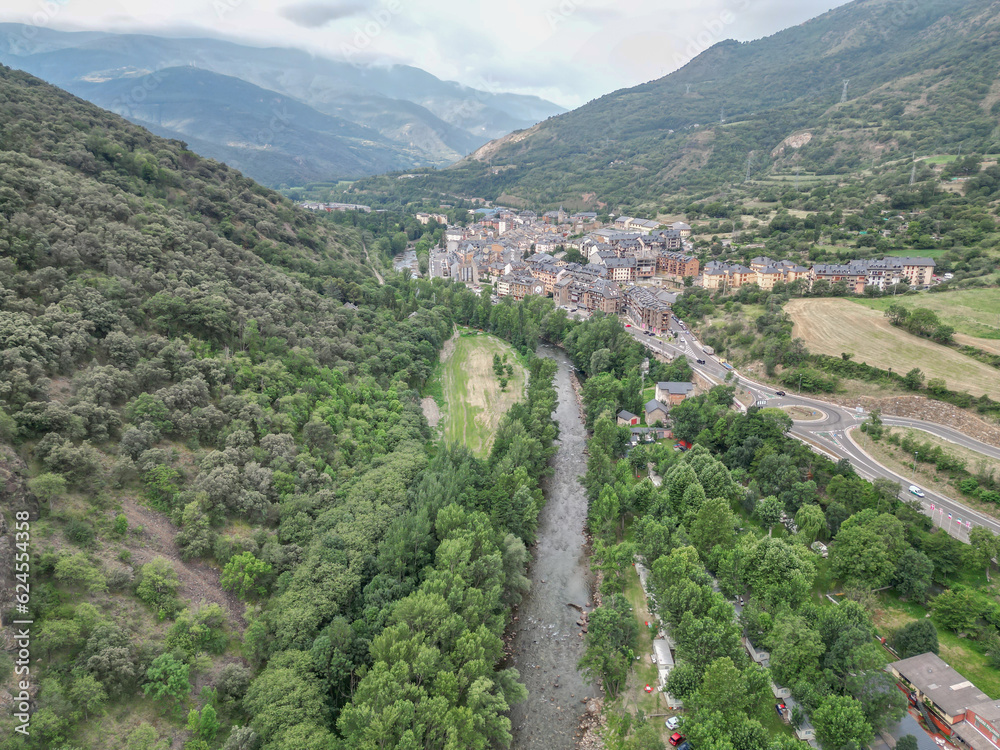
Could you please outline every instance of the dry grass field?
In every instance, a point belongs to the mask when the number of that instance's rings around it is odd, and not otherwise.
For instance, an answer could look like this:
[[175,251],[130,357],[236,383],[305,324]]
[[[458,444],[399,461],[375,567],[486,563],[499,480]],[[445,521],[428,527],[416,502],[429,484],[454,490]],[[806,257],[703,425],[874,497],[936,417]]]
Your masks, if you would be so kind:
[[1000,398],[1000,371],[963,355],[952,349],[912,335],[890,325],[882,313],[844,299],[796,299],[788,302],[784,308],[794,322],[793,337],[802,338],[810,352],[834,356],[853,352],[855,361],[904,374],[913,368],[919,368],[927,379],[942,378],[950,388],[977,396],[987,393],[992,399]]
[[[488,453],[501,417],[523,395],[527,374],[512,348],[506,343],[492,336],[481,334],[456,336],[442,354],[443,358],[442,382],[445,404],[442,425],[446,442],[463,443],[477,455],[484,456]],[[494,354],[507,355],[508,363],[512,364],[514,373],[505,391],[501,391],[499,382],[492,368]]]

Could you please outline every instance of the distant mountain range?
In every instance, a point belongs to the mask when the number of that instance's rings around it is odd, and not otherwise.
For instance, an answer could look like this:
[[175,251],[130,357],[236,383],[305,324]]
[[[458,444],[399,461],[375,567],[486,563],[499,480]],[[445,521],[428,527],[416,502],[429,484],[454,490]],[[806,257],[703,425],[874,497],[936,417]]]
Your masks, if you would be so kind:
[[446,193],[537,206],[643,208],[652,213],[668,195],[709,195],[742,185],[745,180],[857,172],[885,160],[958,152],[1000,153],[1000,8],[999,0],[857,0],[807,22],[753,42],[721,41],[669,76],[635,87],[613,92],[575,110],[492,142],[450,169],[428,173],[403,184],[389,177],[357,183],[356,191],[393,192],[403,200]]
[[320,58],[295,49],[259,48],[213,39],[182,39],[142,35],[59,31],[16,24],[0,24],[0,62],[33,74],[166,137],[182,139],[199,153],[225,162],[260,181],[273,186],[356,177],[387,171],[449,164],[495,138],[565,111],[561,107],[537,97],[481,91],[443,80],[410,66],[366,66]]

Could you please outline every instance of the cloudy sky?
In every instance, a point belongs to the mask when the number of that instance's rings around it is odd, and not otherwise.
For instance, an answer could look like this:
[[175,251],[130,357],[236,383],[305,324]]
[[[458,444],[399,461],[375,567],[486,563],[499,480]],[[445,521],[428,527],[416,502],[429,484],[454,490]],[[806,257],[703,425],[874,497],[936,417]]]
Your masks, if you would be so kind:
[[751,40],[800,23],[843,3],[847,0],[561,0],[284,0],[4,0],[0,20],[24,22],[66,30],[77,29],[136,31],[172,35],[221,37],[261,45],[300,47],[328,57],[415,65],[443,78],[484,89],[535,94],[572,108],[609,91],[642,83],[670,72],[714,43],[727,38]]

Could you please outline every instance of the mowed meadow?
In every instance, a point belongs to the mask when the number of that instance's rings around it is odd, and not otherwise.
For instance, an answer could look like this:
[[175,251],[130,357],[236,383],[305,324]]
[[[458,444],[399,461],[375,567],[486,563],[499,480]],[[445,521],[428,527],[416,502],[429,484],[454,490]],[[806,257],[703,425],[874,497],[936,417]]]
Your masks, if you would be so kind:
[[1000,372],[953,349],[913,335],[891,325],[882,313],[845,299],[793,299],[784,307],[794,323],[793,337],[802,339],[812,353],[839,356],[843,353],[852,353],[855,361],[903,374],[918,367],[927,379],[942,378],[952,390],[966,391],[975,396],[986,394],[995,399],[1000,398]]
[[954,327],[956,331],[955,340],[961,344],[968,344],[995,353],[1000,353],[1000,288],[983,288],[947,292],[856,300],[857,303],[881,312],[892,304],[900,304],[910,309],[917,307],[930,309],[946,324]]
[[[464,332],[456,336],[447,343],[442,355],[441,383],[444,400],[444,407],[440,425],[446,442],[464,444],[476,455],[484,456],[489,452],[497,428],[503,415],[516,402],[522,398],[527,380],[527,373],[514,349],[507,343],[490,335]],[[505,357],[514,370],[504,391],[493,369],[493,356]]]

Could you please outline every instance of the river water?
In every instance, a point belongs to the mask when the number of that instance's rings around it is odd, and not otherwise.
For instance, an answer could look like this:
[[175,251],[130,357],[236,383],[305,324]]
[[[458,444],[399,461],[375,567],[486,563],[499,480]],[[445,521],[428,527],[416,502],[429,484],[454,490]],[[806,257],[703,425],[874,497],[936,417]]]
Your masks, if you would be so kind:
[[571,382],[572,364],[563,350],[543,345],[538,354],[555,360],[560,366],[553,381],[559,398],[555,414],[560,430],[557,453],[552,462],[554,473],[544,484],[547,500],[539,518],[538,539],[530,572],[532,589],[519,606],[517,628],[513,643],[512,660],[529,692],[528,699],[511,710],[515,750],[558,750],[575,748],[575,735],[587,700],[600,694],[596,688],[585,683],[576,666],[584,651],[581,627],[576,624],[582,614],[570,604],[592,610],[591,581],[585,549],[584,527],[587,513],[586,494],[579,480],[586,472],[585,429]]

